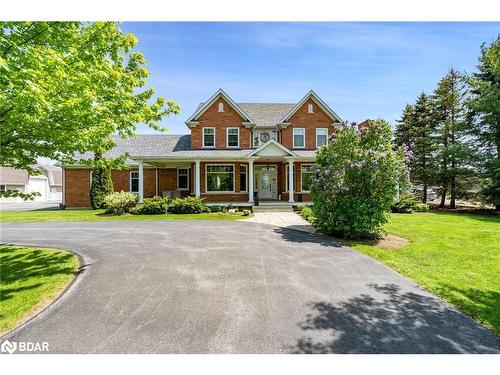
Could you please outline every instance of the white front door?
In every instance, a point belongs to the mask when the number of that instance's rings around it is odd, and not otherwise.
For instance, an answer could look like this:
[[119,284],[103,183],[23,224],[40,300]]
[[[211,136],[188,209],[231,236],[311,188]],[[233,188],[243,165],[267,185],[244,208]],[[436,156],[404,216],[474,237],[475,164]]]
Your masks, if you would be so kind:
[[257,185],[259,199],[277,199],[277,175],[275,166],[265,166],[259,168],[257,180],[258,187]]

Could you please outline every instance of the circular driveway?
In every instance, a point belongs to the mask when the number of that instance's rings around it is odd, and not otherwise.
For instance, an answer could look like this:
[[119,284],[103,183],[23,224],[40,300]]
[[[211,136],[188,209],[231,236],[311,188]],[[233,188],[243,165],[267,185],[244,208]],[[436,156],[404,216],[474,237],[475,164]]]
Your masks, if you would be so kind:
[[63,248],[80,254],[84,264],[75,282],[63,296],[42,313],[5,337],[12,341],[47,341],[51,352],[70,353],[451,353],[456,352],[489,353],[500,352],[500,338],[397,273],[352,249],[341,247],[328,238],[288,229],[242,221],[129,221],[2,224],[1,241],[5,243]]

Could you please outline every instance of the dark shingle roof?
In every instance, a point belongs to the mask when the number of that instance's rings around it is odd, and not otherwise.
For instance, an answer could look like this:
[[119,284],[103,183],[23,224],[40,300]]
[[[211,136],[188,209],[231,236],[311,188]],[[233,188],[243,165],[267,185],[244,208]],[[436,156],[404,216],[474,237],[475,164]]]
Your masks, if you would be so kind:
[[274,126],[279,123],[282,118],[293,108],[295,104],[291,103],[237,103],[240,108],[255,122],[257,127]]

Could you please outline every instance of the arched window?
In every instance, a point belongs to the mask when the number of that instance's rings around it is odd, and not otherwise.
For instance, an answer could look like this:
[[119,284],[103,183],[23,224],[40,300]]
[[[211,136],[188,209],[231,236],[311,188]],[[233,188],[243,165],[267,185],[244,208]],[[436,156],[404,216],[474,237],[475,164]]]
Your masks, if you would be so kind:
[[308,113],[313,113],[313,105],[312,104],[308,104]]
[[220,102],[218,105],[218,112],[224,112],[224,103]]

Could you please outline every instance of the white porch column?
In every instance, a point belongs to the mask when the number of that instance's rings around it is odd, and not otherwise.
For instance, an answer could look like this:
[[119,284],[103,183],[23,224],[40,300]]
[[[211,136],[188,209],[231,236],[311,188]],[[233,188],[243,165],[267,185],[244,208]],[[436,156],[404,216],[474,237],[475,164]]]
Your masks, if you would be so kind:
[[289,179],[288,183],[289,187],[289,198],[288,202],[290,203],[294,203],[294,175],[293,171],[294,165],[294,161],[291,159],[288,160],[289,170]]
[[143,165],[143,161],[141,160],[139,161],[138,162],[138,167],[139,179],[138,184],[139,182],[138,191],[138,203],[143,203],[144,193],[144,180],[143,175],[144,177]]
[[248,202],[252,204],[254,203],[254,169],[253,164],[254,160],[250,158],[248,169],[249,167],[248,174],[248,187],[249,197]]
[[195,160],[195,195],[196,197],[200,197],[201,193],[200,184],[200,160]]

